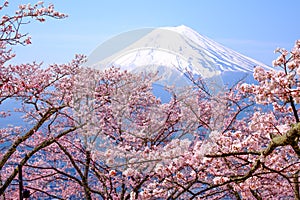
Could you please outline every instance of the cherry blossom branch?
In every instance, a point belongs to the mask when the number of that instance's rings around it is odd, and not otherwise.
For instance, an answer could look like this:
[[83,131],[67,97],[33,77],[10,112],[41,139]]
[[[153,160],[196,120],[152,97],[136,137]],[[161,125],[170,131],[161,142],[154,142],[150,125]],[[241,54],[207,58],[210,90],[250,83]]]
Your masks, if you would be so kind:
[[293,174],[294,187],[294,191],[295,199],[299,200],[300,198],[300,186],[299,181],[300,183],[299,178],[299,176],[300,170],[299,170]]
[[250,191],[254,198],[255,196],[255,199],[259,200],[263,200],[262,199],[256,191],[251,189],[250,187],[249,189]]
[[281,146],[292,145],[290,146],[296,145],[295,149],[294,149],[296,154],[298,155],[298,158],[300,158],[300,152],[298,151],[299,147],[298,144],[295,144],[295,140],[300,137],[300,123],[298,123],[293,125],[292,125],[291,129],[288,132],[281,136],[278,136],[274,137],[266,148],[266,149],[262,151],[263,156],[265,156],[265,157],[271,154],[275,148]]
[[[22,166],[36,153],[42,149],[54,143],[60,138],[67,134],[72,132],[79,128],[80,127],[74,127],[65,131],[64,131],[58,135],[54,138],[43,141],[42,143],[35,147],[35,148],[25,155],[25,157],[20,161],[20,165]],[[0,195],[2,195],[6,189],[18,173],[18,167],[16,167],[9,177],[10,178],[7,178],[5,182],[0,189]],[[28,133],[29,134],[31,131],[28,132]],[[4,155],[8,156],[7,154]]]
[[[54,6],[52,4],[48,6],[44,6],[43,2],[41,1],[33,5],[29,4],[25,5],[19,5],[19,10],[16,11],[14,16],[4,15],[0,21],[0,25],[1,29],[0,34],[0,42],[5,42],[11,45],[21,44],[22,45],[26,45],[31,44],[31,37],[27,37],[27,38],[23,40],[21,39],[29,35],[20,33],[20,26],[31,23],[29,20],[24,22],[25,19],[32,19],[36,20],[40,22],[44,22],[46,17],[57,19],[62,19],[67,17],[67,15],[54,10]],[[7,0],[1,8],[2,9],[8,6],[8,2]]]
[[[300,123],[293,125],[291,129],[285,134],[281,136],[278,136],[274,137],[266,148],[260,152],[234,152],[224,153],[212,155],[205,155],[206,157],[210,157],[214,158],[241,155],[261,155],[261,157],[266,157],[272,153],[277,147],[282,146],[290,145],[295,142],[295,140],[300,134]],[[216,186],[214,185],[201,191],[194,195],[195,196],[199,195],[199,194],[214,188],[217,187],[227,184],[231,182],[235,182],[237,183],[245,180],[253,176],[253,175],[260,167],[261,165],[265,166],[263,162],[261,162],[261,158],[258,158],[254,163],[250,170],[244,175],[243,176],[235,177],[230,178],[230,180]],[[294,187],[299,189],[299,181],[295,183],[298,184]],[[299,158],[299,154],[295,151],[295,154],[296,152]],[[286,178],[289,180],[288,178],[284,176]],[[297,194],[295,193],[295,195],[299,195]],[[267,168],[270,170],[272,169]]]
[[26,188],[30,189],[34,191],[36,191],[31,194],[35,194],[33,193],[38,192],[45,194],[49,197],[53,198],[54,199],[64,200],[64,198],[62,198],[56,195],[51,194],[48,192],[43,190],[36,187],[26,186]]
[[84,174],[82,172],[75,162],[72,156],[67,150],[67,149],[62,146],[57,140],[56,142],[55,142],[68,158],[77,172],[80,176],[82,180],[81,185],[83,186],[85,193],[85,198],[89,200],[91,200],[91,193],[90,188],[88,184],[88,174],[90,158],[90,154],[84,154],[87,156],[86,159],[85,171]]
[[7,161],[13,154],[21,143],[25,141],[37,131],[50,117],[60,109],[64,108],[66,106],[61,106],[63,107],[56,108],[52,108],[48,109],[48,110],[37,123],[37,124],[26,133],[22,136],[21,136],[16,140],[14,142],[11,147],[3,156],[0,162],[0,171],[4,165]]
[[230,152],[226,153],[214,154],[206,154],[205,157],[212,158],[226,157],[230,156],[245,155],[261,155],[261,152],[257,151],[247,151],[245,152]]

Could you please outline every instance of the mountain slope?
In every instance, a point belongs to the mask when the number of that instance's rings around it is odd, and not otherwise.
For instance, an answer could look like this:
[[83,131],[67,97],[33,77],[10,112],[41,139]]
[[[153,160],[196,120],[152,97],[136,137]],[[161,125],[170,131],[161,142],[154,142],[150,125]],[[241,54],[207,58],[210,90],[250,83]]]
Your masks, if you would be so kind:
[[215,62],[219,64],[218,66],[218,70],[223,71],[236,71],[253,72],[253,66],[261,66],[267,69],[271,69],[270,67],[264,64],[253,59],[243,55],[212,40],[200,34],[188,27],[183,25],[176,27],[166,27],[166,29],[175,31],[183,35],[186,41],[189,41],[189,45],[195,45],[195,48],[201,49],[203,51],[207,54],[212,58],[213,58]]
[[141,29],[128,32],[116,36],[99,46],[89,57],[87,65],[97,68],[104,69],[113,65],[125,70],[136,72],[144,71],[151,72],[159,71],[159,74],[162,78],[160,84],[172,84],[179,85],[186,84],[183,73],[190,70],[194,75],[199,75],[206,79],[213,79],[213,82],[222,83],[222,74],[227,74],[230,72],[251,74],[254,67],[259,65],[267,69],[271,68],[255,60],[240,54],[200,34],[188,27],[184,26],[166,27],[151,29]]

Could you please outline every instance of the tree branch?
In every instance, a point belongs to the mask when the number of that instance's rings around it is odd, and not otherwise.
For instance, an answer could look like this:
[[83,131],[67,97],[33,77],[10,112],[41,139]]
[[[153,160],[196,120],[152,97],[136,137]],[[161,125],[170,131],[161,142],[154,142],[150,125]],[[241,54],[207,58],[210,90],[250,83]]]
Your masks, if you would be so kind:
[[21,143],[25,141],[35,133],[55,112],[64,107],[60,107],[58,108],[50,108],[37,123],[35,126],[22,136],[21,136],[15,140],[15,141],[10,148],[3,156],[1,161],[0,162],[0,172],[9,158],[13,155],[17,148]]
[[[23,159],[21,160],[20,165],[23,166],[35,153],[48,146],[52,144],[57,140],[67,134],[76,130],[79,127],[74,127],[72,128],[67,130],[63,132],[54,138],[47,140],[43,142],[32,150],[31,152],[27,153]],[[16,167],[12,173],[5,182],[0,189],[0,195],[2,195],[5,191],[12,181],[16,176],[18,173],[18,167]]]

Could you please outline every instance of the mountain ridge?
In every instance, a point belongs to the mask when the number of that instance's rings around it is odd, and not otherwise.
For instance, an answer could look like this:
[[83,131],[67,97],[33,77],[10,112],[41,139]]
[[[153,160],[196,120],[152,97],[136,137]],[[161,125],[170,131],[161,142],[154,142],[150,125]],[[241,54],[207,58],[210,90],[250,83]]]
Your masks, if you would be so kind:
[[[203,49],[210,50],[210,52],[217,52],[224,55],[225,54],[225,57],[228,62],[230,62],[229,58],[226,55],[234,55],[238,57],[243,57],[245,61],[251,64],[253,63],[258,64],[254,66],[261,66],[267,69],[272,69],[272,68],[261,62],[237,52],[237,51],[231,49],[211,39],[206,36],[199,33],[189,27],[188,27],[184,25],[179,25],[181,26],[173,27],[161,27],[163,28],[175,31],[182,34],[183,35],[187,38],[191,40],[195,43],[197,44],[201,43],[200,47],[203,47]],[[245,68],[243,69],[244,71],[253,72],[253,67],[249,68]],[[222,71],[236,71],[234,70],[229,70],[224,68]],[[233,61],[231,60],[231,62],[235,62]]]

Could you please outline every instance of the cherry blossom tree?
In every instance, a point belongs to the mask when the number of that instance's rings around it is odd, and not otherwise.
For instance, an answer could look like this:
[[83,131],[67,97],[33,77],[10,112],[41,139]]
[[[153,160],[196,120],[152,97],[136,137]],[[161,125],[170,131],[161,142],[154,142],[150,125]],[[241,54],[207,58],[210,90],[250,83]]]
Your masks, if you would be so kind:
[[[31,198],[55,198],[59,199],[74,198],[81,198],[90,199],[99,197],[104,198],[129,198],[132,193],[141,189],[149,174],[153,173],[153,169],[157,162],[170,162],[171,158],[175,157],[182,153],[182,148],[187,149],[189,143],[187,139],[183,141],[178,139],[190,133],[179,126],[178,121],[180,119],[178,103],[176,96],[168,103],[163,103],[152,94],[151,85],[156,79],[156,75],[135,75],[112,68],[104,72],[88,69],[81,69],[80,66],[84,60],[83,56],[76,56],[74,60],[68,64],[59,65],[53,64],[46,68],[37,63],[16,65],[7,63],[15,56],[8,46],[21,45],[27,45],[31,43],[30,38],[27,34],[20,33],[21,26],[29,23],[25,19],[32,18],[42,22],[45,16],[64,19],[65,15],[53,10],[53,6],[46,7],[40,2],[35,5],[21,5],[15,16],[5,15],[2,20],[1,55],[1,80],[0,84],[1,98],[1,117],[12,119],[19,116],[15,112],[22,113],[21,120],[10,126],[1,127],[0,194],[2,199],[18,199],[18,186],[17,175],[20,169],[18,165],[23,167],[24,185],[30,192]],[[132,182],[127,179],[133,170],[133,165],[137,165],[142,177]],[[189,124],[185,123],[192,131],[197,126],[196,122]],[[14,110],[9,110],[4,106],[14,104]],[[156,151],[147,155],[154,146],[158,146]],[[9,3],[5,2],[1,9],[5,9]],[[165,155],[159,155],[165,149]],[[175,145],[183,143],[183,147]],[[172,151],[171,156],[166,151]],[[142,174],[143,169],[148,171]]]
[[[258,66],[254,71],[255,84],[239,83],[229,89],[225,89],[218,94],[211,95],[202,79],[194,79],[192,75],[186,72],[193,84],[185,88],[166,88],[170,96],[170,101],[162,102],[152,91],[152,86],[160,77],[156,74],[133,74],[113,67],[103,71],[81,66],[86,57],[78,55],[68,64],[44,66],[38,63],[15,65],[8,63],[15,56],[10,49],[17,45],[29,45],[31,41],[29,35],[21,33],[21,27],[29,22],[31,18],[43,22],[46,17],[61,19],[67,16],[55,11],[53,5],[47,7],[39,1],[36,5],[21,5],[14,16],[4,15],[0,23],[1,28],[0,47],[0,118],[5,119],[21,118],[12,125],[3,125],[0,129],[0,198],[5,199],[17,199],[19,195],[17,176],[21,165],[23,170],[24,188],[29,190],[32,199],[299,199],[299,158],[300,154],[299,143],[300,130],[298,113],[300,98],[299,76],[300,72],[300,41],[296,42],[295,47],[289,52],[283,49],[276,49],[280,57],[272,64],[279,69],[268,71]],[[8,6],[8,2],[4,2],[1,10]],[[16,107],[12,111],[7,105]]]
[[[66,193],[64,197],[70,196],[73,187],[77,188],[77,196],[89,199],[226,199],[264,199],[299,198],[299,165],[297,107],[297,67],[289,68],[291,62],[297,63],[299,48],[298,42],[288,58],[286,51],[278,50],[281,54],[278,60],[286,60],[279,64],[284,70],[267,72],[258,66],[253,72],[258,84],[240,84],[218,95],[213,96],[206,90],[202,80],[193,80],[194,85],[179,92],[169,90],[172,95],[170,102],[162,103],[152,94],[151,85],[157,78],[154,74],[135,75],[112,68],[103,72],[89,69],[83,70],[76,77],[72,105],[75,123],[81,128],[77,130],[79,138],[60,141],[48,154],[50,159],[41,167],[36,167],[39,172],[53,170],[56,176],[39,177],[41,181],[45,178],[53,184],[59,176],[63,188],[67,179],[75,185],[65,189]],[[55,159],[51,153],[60,148]],[[76,142],[76,149],[71,147]],[[62,169],[59,164],[67,168]]]
[[190,145],[190,150],[180,159],[174,161],[171,166],[164,168],[156,176],[156,181],[148,186],[143,191],[144,198],[151,198],[174,199],[178,198],[191,199],[195,198],[202,199],[299,199],[299,171],[300,167],[299,134],[299,87],[298,78],[299,74],[300,42],[296,41],[294,48],[289,52],[282,48],[275,51],[281,54],[273,63],[274,67],[282,68],[277,70],[267,71],[259,66],[254,69],[254,77],[258,84],[240,84],[219,96],[212,105],[217,108],[214,112],[218,112],[218,116],[223,116],[221,126],[215,126],[216,123],[209,124],[209,139],[194,141],[194,145]]
[[[0,195],[2,199],[18,199],[18,193],[15,180],[19,169],[17,165],[24,166],[26,162],[32,158],[37,151],[53,143],[58,139],[75,129],[75,127],[65,126],[64,128],[56,129],[57,124],[63,115],[63,122],[67,125],[66,110],[71,99],[70,97],[71,93],[69,90],[72,84],[72,75],[76,74],[79,66],[84,60],[84,56],[77,56],[71,63],[64,65],[52,65],[44,70],[39,63],[23,64],[18,65],[8,64],[11,59],[16,56],[12,52],[13,45],[27,45],[31,43],[29,35],[21,32],[21,27],[26,24],[30,23],[30,18],[41,22],[45,21],[45,17],[60,19],[65,18],[67,15],[55,11],[53,5],[45,6],[41,1],[34,5],[29,4],[25,5],[20,5],[18,10],[12,15],[3,15],[0,24],[1,29],[0,44],[0,101],[1,109],[0,118],[9,118],[13,119],[20,116],[13,114],[16,112],[23,113],[24,122],[11,126],[1,127],[0,140],[0,149],[1,153],[0,162]],[[6,0],[0,8],[2,12],[10,4]],[[15,110],[5,109],[8,104],[16,104]]]

